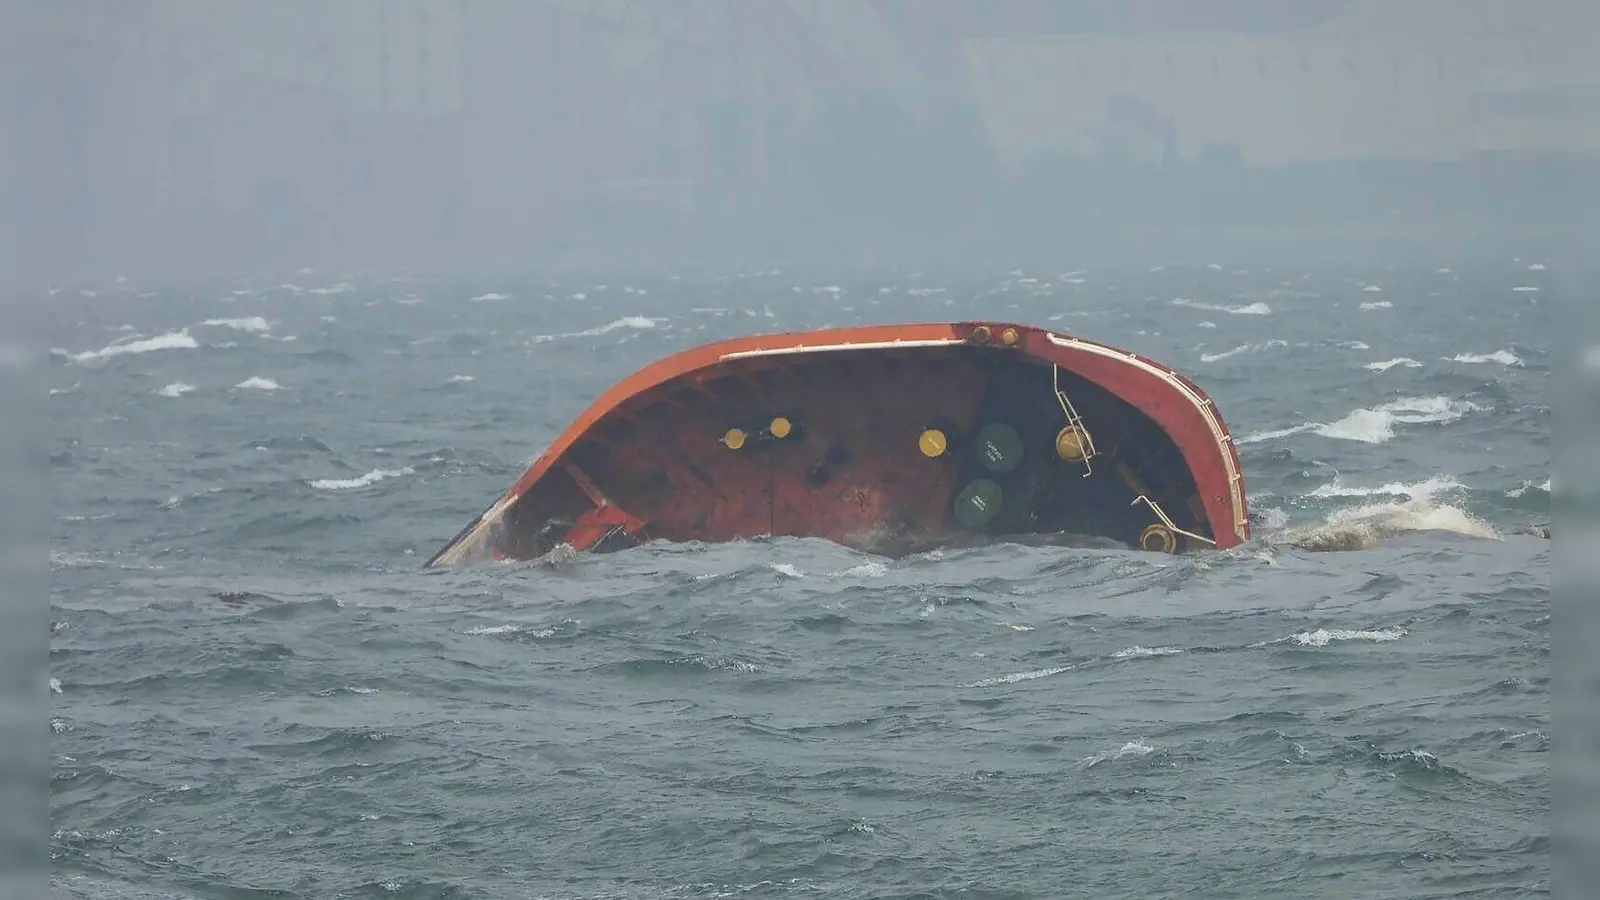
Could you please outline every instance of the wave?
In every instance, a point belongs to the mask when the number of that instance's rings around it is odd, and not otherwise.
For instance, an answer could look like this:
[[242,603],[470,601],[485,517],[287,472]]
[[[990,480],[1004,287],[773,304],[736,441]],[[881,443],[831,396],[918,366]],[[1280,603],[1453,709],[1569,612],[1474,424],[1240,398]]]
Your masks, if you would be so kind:
[[1469,364],[1495,363],[1507,366],[1524,366],[1522,360],[1510,351],[1501,349],[1485,354],[1459,353],[1448,361]]
[[464,630],[463,634],[471,636],[492,636],[525,634],[535,638],[546,638],[555,636],[556,630],[552,628],[541,628],[522,625],[514,623],[493,625],[477,626]]
[[1230,350],[1215,354],[1201,353],[1200,360],[1208,363],[1223,360],[1242,353],[1253,352],[1259,352],[1263,350],[1288,346],[1287,341],[1273,339],[1261,343],[1240,345]]
[[1503,540],[1502,536],[1491,526],[1456,506],[1435,503],[1427,482],[1412,486],[1398,485],[1372,489],[1374,494],[1382,492],[1410,493],[1407,501],[1374,503],[1334,511],[1320,524],[1305,528],[1288,530],[1268,537],[1266,543],[1293,546],[1310,552],[1328,552],[1376,549],[1385,538],[1416,532],[1445,532],[1486,540]]
[[235,389],[246,390],[251,390],[274,391],[282,389],[280,384],[271,379],[258,376],[253,376],[235,385]]
[[530,339],[530,343],[540,343],[567,338],[599,336],[620,329],[654,329],[659,323],[668,321],[664,318],[654,318],[639,316],[627,316],[590,329],[552,335],[537,335]]
[[163,397],[175,398],[194,391],[196,389],[194,385],[183,382],[175,382],[167,385],[154,392]]
[[1408,357],[1397,357],[1389,360],[1370,362],[1363,365],[1364,369],[1381,373],[1397,366],[1402,366],[1408,368],[1415,368],[1423,366],[1421,362]]
[[51,350],[53,355],[62,356],[76,362],[85,362],[119,356],[177,349],[196,349],[201,345],[184,329],[147,338],[119,340],[99,350],[73,353],[58,349]]
[[1510,489],[1504,492],[1506,497],[1514,499],[1519,498],[1527,494],[1531,490],[1537,490],[1547,493],[1551,493],[1551,479],[1547,478],[1543,483],[1536,483],[1526,480],[1519,487]]
[[309,486],[321,490],[348,490],[366,487],[384,480],[414,474],[414,470],[410,467],[391,470],[375,469],[355,478],[339,479],[322,479],[311,481]]
[[1392,628],[1352,630],[1344,629],[1319,629],[1295,634],[1289,639],[1299,646],[1324,647],[1331,643],[1349,641],[1388,642],[1396,641],[1408,634],[1403,628],[1393,627]]
[[1338,478],[1305,494],[1306,498],[1370,497],[1385,496],[1429,499],[1441,492],[1466,489],[1464,484],[1449,476],[1436,476],[1417,483],[1409,484],[1392,482],[1376,487],[1360,487],[1341,484]]
[[1059,666],[1038,669],[998,676],[982,679],[962,686],[969,688],[992,687],[1044,678],[1070,671],[1073,666]]
[[1146,743],[1142,740],[1135,740],[1126,743],[1115,749],[1101,751],[1091,756],[1080,760],[1080,765],[1084,768],[1089,768],[1101,764],[1118,760],[1126,757],[1139,758],[1151,754],[1156,748]]
[[1273,312],[1268,304],[1261,302],[1255,302],[1245,305],[1235,306],[1219,305],[1195,301],[1182,297],[1173,299],[1172,304],[1196,309],[1240,315],[1269,315]]
[[1395,426],[1403,424],[1444,424],[1453,422],[1480,408],[1469,401],[1455,400],[1440,396],[1421,398],[1404,398],[1375,407],[1357,409],[1332,423],[1305,423],[1287,428],[1250,434],[1237,440],[1237,444],[1249,444],[1279,439],[1308,432],[1327,438],[1377,444],[1386,442],[1395,436]]
[[263,317],[257,316],[238,318],[214,318],[205,320],[202,324],[203,326],[222,327],[253,333],[263,333],[269,331],[271,326]]
[[1118,659],[1141,658],[1182,654],[1182,648],[1171,647],[1147,647],[1136,645],[1111,653],[1109,658]]

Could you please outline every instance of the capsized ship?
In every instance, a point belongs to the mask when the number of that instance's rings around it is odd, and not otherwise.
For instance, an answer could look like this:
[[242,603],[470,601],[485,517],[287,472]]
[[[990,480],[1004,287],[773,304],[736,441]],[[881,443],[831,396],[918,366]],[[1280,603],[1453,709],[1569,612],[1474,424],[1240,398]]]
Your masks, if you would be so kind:
[[563,545],[578,551],[611,552],[654,540],[718,542],[776,536],[817,537],[889,557],[982,540],[1080,538],[1167,553],[1232,547],[1250,539],[1250,521],[1237,451],[1219,411],[1199,386],[1167,366],[1118,347],[1021,324],[965,322],[866,326],[744,337],[698,346],[650,364],[610,388],[577,417],[510,488],[427,562],[430,566],[540,557]]

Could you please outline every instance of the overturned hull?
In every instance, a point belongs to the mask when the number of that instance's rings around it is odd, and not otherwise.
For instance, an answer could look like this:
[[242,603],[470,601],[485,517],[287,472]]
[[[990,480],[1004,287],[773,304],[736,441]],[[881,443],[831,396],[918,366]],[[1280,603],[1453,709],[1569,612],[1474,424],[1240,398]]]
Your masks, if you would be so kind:
[[428,566],[539,557],[564,544],[580,551],[614,551],[652,540],[718,542],[769,536],[811,536],[888,556],[1009,536],[1083,545],[1111,543],[1162,552],[1231,547],[1249,539],[1250,524],[1237,453],[1221,416],[1205,393],[1182,375],[1137,354],[1092,341],[1018,324],[971,322],[873,326],[740,338],[696,347],[647,366],[608,390],[573,422],[506,493],[435,555]]

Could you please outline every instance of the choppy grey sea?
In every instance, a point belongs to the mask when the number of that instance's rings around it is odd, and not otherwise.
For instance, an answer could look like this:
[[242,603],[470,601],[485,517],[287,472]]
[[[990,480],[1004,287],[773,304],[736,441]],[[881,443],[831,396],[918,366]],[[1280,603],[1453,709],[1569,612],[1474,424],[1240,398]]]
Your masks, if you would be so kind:
[[[1505,259],[1470,265],[1318,270],[1212,266],[823,277],[780,270],[691,276],[433,281],[320,272],[174,288],[118,281],[55,292],[49,400],[53,487],[51,858],[57,890],[76,898],[358,898],[1061,897],[1510,898],[1550,894],[1550,542],[1518,531],[1549,519],[1551,279],[1538,259]],[[1184,557],[1003,545],[888,560],[809,540],[646,547],[617,555],[424,573],[419,564],[492,500],[594,395],[649,360],[717,337],[841,324],[983,317],[1030,322],[1136,349],[1187,372],[1211,393],[1240,443],[1259,539],[1233,551]]]

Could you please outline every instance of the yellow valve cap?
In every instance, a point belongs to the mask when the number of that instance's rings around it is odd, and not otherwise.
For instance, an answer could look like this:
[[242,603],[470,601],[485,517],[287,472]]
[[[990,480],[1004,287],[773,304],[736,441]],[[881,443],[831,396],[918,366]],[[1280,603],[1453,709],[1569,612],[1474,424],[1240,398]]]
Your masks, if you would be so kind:
[[1055,449],[1058,456],[1065,460],[1083,460],[1087,455],[1088,442],[1086,433],[1078,426],[1065,426],[1057,435],[1055,441]]
[[786,437],[792,432],[792,423],[785,417],[780,416],[772,419],[769,428],[770,433],[775,437],[781,439]]
[[737,450],[742,448],[746,441],[746,435],[743,430],[736,428],[731,428],[722,437],[721,442],[730,449]]
[[1149,525],[1141,534],[1139,539],[1140,547],[1147,551],[1170,553],[1176,549],[1176,537],[1171,530],[1160,523]]
[[926,457],[935,458],[943,455],[947,451],[948,441],[946,436],[940,429],[928,428],[921,433],[918,440],[918,446],[921,453]]
[[1001,335],[1002,342],[1008,346],[1015,345],[1021,337],[1015,328],[1008,327],[1004,329]]

